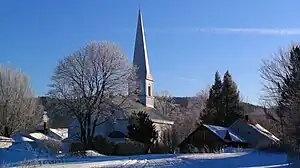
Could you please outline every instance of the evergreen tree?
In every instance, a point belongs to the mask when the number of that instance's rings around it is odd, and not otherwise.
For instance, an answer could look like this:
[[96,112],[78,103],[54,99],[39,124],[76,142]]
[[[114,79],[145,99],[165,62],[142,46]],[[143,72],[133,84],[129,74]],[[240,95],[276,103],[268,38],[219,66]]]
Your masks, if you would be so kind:
[[220,76],[220,75],[217,71],[215,74],[215,80],[214,85],[210,88],[209,93],[209,97],[206,102],[206,106],[204,110],[203,109],[203,114],[201,117],[201,119],[204,123],[209,124],[218,124],[218,121],[222,119],[222,114],[221,116],[220,111],[222,103],[221,95],[222,83]]
[[155,126],[152,120],[150,120],[149,115],[145,112],[143,112],[141,111],[136,114],[137,113],[134,113],[131,119],[131,123],[127,126],[129,138],[143,143],[150,146],[152,144],[157,140],[158,136]]
[[242,108],[240,104],[239,95],[239,91],[237,90],[237,86],[235,82],[233,81],[231,76],[229,72],[227,71],[224,75],[222,89],[222,108],[219,112],[219,113],[223,119],[224,120],[221,120],[219,124],[226,127],[231,125],[233,122],[242,117]]

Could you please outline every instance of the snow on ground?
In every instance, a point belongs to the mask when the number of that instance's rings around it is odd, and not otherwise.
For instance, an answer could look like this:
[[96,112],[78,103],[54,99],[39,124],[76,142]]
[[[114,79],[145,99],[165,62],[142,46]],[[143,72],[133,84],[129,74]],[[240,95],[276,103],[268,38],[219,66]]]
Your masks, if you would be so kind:
[[177,155],[173,154],[159,154],[130,156],[124,157],[101,156],[101,157],[74,159],[65,159],[64,163],[49,165],[43,165],[43,167],[63,168],[76,168],[91,167],[96,168],[105,167],[109,168],[134,167],[159,167],[163,168],[170,167],[190,167],[188,168],[199,167],[220,168],[227,167],[225,168],[248,167],[287,167],[287,157],[283,154],[274,154],[258,152],[241,152],[239,153],[222,153],[216,154],[212,153],[208,154],[181,154]]
[[[8,160],[13,159],[11,166],[16,166],[26,158],[28,162],[31,162],[39,165],[42,164],[42,167],[65,168],[78,168],[91,167],[96,168],[105,167],[109,168],[134,167],[159,167],[163,168],[172,167],[187,167],[191,168],[195,167],[224,168],[222,167],[230,168],[234,168],[238,167],[242,168],[263,167],[287,167],[287,158],[285,154],[279,153],[268,153],[249,150],[233,153],[227,153],[233,150],[225,150],[225,153],[188,154],[151,154],[147,155],[125,156],[104,156],[92,151],[86,151],[89,153],[86,157],[64,156],[61,157],[39,156],[29,152],[16,153],[7,151],[6,152],[0,151],[0,158],[4,156]],[[1,163],[5,162],[0,159]],[[17,158],[19,158],[19,162],[17,162]]]

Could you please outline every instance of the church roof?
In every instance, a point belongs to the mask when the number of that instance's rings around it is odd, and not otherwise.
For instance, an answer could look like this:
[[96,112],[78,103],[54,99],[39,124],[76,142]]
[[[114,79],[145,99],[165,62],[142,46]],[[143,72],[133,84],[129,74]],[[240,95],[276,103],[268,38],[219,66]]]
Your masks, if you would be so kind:
[[168,122],[173,122],[165,116],[161,114],[162,113],[157,110],[158,109],[147,107],[140,103],[130,99],[129,99],[124,102],[124,106],[121,108],[126,109],[121,111],[120,111],[115,114],[116,119],[127,119],[135,112],[144,111],[148,113],[150,118],[151,119],[157,122],[165,122],[170,123]]

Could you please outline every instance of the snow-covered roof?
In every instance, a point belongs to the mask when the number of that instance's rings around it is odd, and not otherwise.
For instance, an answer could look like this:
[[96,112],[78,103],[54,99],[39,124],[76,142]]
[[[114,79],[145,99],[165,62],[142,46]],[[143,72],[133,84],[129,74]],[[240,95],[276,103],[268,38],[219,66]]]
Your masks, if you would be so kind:
[[52,132],[50,133],[49,133],[51,137],[51,134],[52,133],[56,135],[59,136],[61,140],[68,138],[68,128],[60,128],[56,129],[50,128],[50,132]]
[[274,135],[259,124],[254,124],[256,125],[249,124],[249,125],[261,133],[268,137],[274,141],[280,141],[279,138],[278,138]]
[[226,128],[224,127],[211,125],[203,124],[203,126],[204,126],[214,133],[219,137],[224,140],[227,132],[228,132],[228,133],[230,137],[233,142],[246,142],[243,138],[235,134],[228,128]]
[[42,133],[38,132],[33,132],[35,133],[30,133],[29,135],[34,138],[38,140],[48,140],[49,138],[49,137]]
[[30,138],[25,136],[26,135],[19,134],[17,134],[13,136],[12,139],[16,142],[33,142],[34,140]]
[[11,138],[6,137],[2,136],[0,136],[0,142],[12,142],[15,141]]

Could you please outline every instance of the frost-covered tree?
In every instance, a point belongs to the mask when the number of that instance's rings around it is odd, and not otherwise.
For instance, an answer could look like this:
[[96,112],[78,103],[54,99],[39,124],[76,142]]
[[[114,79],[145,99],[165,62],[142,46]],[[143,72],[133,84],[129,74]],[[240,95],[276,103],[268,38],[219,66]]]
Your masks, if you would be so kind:
[[[129,63],[127,58],[119,47],[115,44],[108,42],[90,42],[89,44],[70,55],[60,60],[52,77],[52,81],[51,90],[49,94],[53,98],[59,99],[59,105],[64,111],[69,113],[76,118],[80,127],[80,137],[86,148],[90,148],[92,144],[92,140],[95,134],[95,130],[97,126],[107,121],[114,113],[116,109],[121,108],[126,99],[135,97],[139,87],[135,83],[136,79],[135,70]],[[129,83],[132,84],[129,89]]]
[[38,105],[38,101],[35,97],[33,89],[31,88],[28,76],[22,72],[12,68],[8,67],[0,68],[0,134],[8,137],[17,131],[25,130],[30,129],[37,126],[37,125],[41,120],[43,108]]

